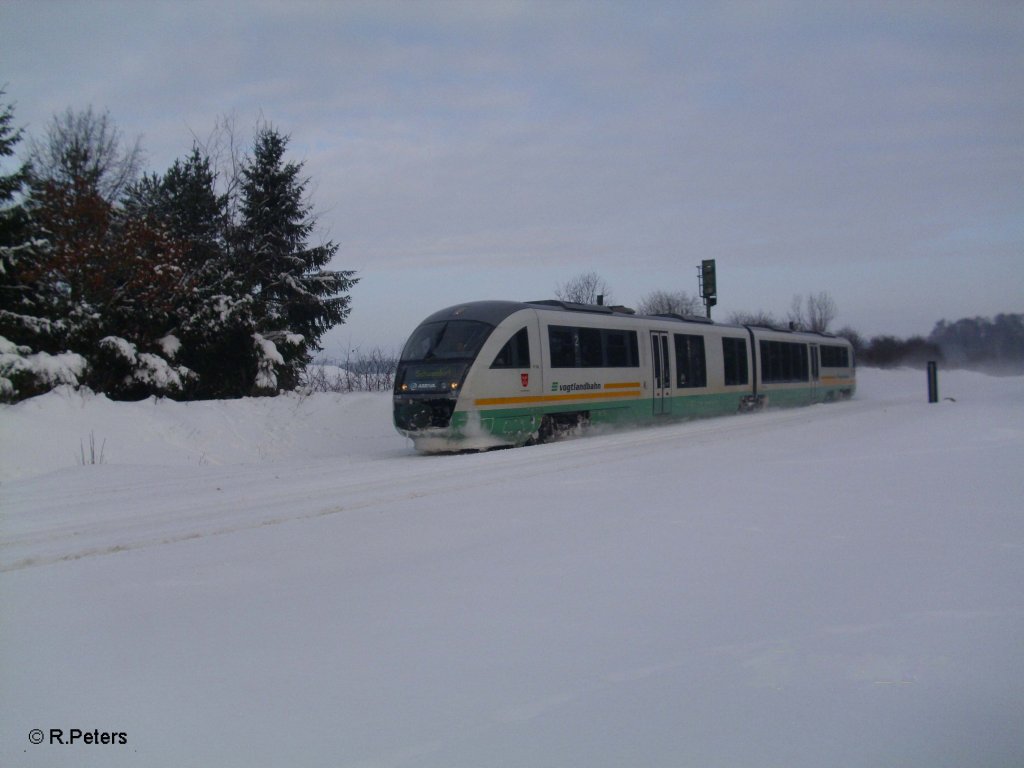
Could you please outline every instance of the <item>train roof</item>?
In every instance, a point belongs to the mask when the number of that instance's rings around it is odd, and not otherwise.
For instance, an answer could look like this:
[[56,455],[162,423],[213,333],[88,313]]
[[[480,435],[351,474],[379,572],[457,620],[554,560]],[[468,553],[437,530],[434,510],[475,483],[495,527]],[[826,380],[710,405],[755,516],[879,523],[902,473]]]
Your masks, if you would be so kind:
[[427,317],[423,322],[426,323],[460,319],[480,321],[496,326],[507,317],[517,311],[528,308],[527,304],[520,302],[491,300],[493,301],[477,301],[451,306],[436,312]]
[[[514,312],[530,308],[559,311],[637,317],[647,317],[643,315],[637,315],[633,309],[618,305],[613,306],[579,303],[550,299],[522,302],[494,300],[470,302],[451,306],[436,312],[426,318],[423,322],[433,322],[456,319],[476,320],[496,325]],[[702,317],[665,314],[650,316],[690,322],[713,323]]]
[[842,340],[842,338],[828,332],[805,331],[762,324],[743,325],[727,323],[716,323],[708,318],[700,316],[665,313],[649,315],[637,315],[633,309],[618,305],[597,305],[547,299],[525,302],[490,300],[470,302],[451,306],[436,312],[426,318],[423,323],[460,319],[480,321],[495,326],[517,311],[530,308],[577,313],[586,313],[642,319],[646,318],[712,325],[723,328],[746,329],[817,336],[822,338]]

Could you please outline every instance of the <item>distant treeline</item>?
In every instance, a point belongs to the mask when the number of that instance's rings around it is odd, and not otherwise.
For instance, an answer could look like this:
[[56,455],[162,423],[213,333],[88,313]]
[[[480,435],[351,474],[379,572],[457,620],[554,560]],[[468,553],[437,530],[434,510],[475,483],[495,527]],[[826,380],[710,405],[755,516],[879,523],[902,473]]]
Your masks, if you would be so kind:
[[866,341],[852,329],[844,329],[838,332],[854,344],[860,364],[879,367],[922,366],[933,360],[949,367],[980,369],[1000,373],[1024,373],[1024,314],[1000,314],[992,318],[965,318],[952,322],[944,320],[938,322],[928,337],[916,336],[904,339],[889,335],[876,336]]

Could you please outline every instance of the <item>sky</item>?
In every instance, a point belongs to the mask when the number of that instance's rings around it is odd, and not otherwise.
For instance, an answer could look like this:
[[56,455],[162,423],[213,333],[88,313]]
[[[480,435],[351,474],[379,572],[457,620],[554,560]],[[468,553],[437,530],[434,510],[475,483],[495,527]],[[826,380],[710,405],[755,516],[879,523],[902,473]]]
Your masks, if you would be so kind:
[[52,116],[69,108],[106,110],[128,140],[140,137],[150,171],[162,172],[228,117],[246,142],[261,120],[290,135],[290,159],[303,163],[319,224],[316,237],[339,245],[334,267],[358,271],[349,321],[324,337],[325,353],[398,349],[419,321],[440,308],[476,299],[550,299],[558,286],[587,271],[603,277],[615,302],[633,306],[653,290],[697,292],[697,267],[703,259],[716,259],[719,298],[712,317],[724,321],[732,312],[765,310],[785,318],[794,296],[828,291],[839,310],[833,327],[851,326],[862,334],[927,335],[938,320],[1024,311],[1024,2],[567,2],[383,2],[67,2],[0,0],[0,81],[27,136],[41,136]]

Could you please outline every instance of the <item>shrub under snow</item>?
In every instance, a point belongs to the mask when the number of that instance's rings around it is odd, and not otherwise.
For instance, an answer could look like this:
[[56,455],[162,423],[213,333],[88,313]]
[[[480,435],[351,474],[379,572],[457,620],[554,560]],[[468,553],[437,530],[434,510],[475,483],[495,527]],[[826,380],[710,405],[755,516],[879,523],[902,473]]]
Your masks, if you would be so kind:
[[0,400],[10,401],[38,394],[61,384],[78,385],[88,367],[87,361],[80,355],[70,352],[53,355],[45,352],[32,352],[29,347],[17,345],[0,335]]
[[[163,394],[179,394],[189,379],[193,377],[193,372],[184,366],[174,366],[161,356],[152,353],[138,352],[135,345],[120,337],[110,335],[100,340],[99,347],[123,374],[121,386],[129,390],[136,387],[144,388],[148,392],[155,392]],[[164,351],[174,347],[168,340],[174,337],[167,337],[162,340]]]

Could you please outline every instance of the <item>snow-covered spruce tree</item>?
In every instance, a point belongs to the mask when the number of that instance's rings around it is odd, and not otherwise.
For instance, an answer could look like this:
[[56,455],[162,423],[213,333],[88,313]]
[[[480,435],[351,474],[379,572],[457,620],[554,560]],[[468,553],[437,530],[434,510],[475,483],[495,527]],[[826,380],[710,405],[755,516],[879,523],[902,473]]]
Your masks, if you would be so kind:
[[38,266],[36,282],[42,286],[50,318],[61,323],[60,343],[83,357],[90,363],[84,383],[115,398],[136,399],[153,394],[179,395],[190,372],[174,363],[164,341],[174,323],[176,307],[190,287],[181,267],[178,245],[167,233],[109,203],[86,184],[44,182],[35,194],[34,215],[39,234],[48,240],[49,248]]
[[[18,229],[24,227],[24,209],[19,203],[19,199],[24,193],[28,184],[30,168],[27,164],[23,164],[7,175],[0,174],[0,235],[5,246],[18,234]],[[14,111],[12,105],[4,104],[0,108],[0,159],[13,157],[17,146],[23,137],[23,129],[13,127]],[[0,89],[0,99],[6,93]]]
[[326,269],[339,247],[332,242],[310,247],[309,242],[317,222],[306,196],[308,179],[302,176],[302,164],[284,161],[288,139],[270,126],[257,131],[252,155],[242,168],[238,252],[255,300],[257,327],[250,340],[258,358],[252,391],[261,394],[294,389],[313,353],[320,350],[319,340],[326,331],[345,320],[350,311],[348,291],[358,282],[353,272]]
[[167,231],[180,247],[180,265],[186,274],[190,289],[175,308],[175,326],[164,340],[164,347],[174,351],[175,360],[195,373],[188,386],[188,396],[198,398],[233,397],[248,394],[256,374],[257,360],[252,338],[255,331],[254,299],[243,270],[239,269],[231,235],[227,195],[218,194],[210,159],[195,146],[185,160],[177,160],[163,176],[148,175],[130,188],[125,203],[127,208]]
[[[31,170],[30,164],[21,164],[12,173],[0,174],[0,401],[16,401],[44,392],[58,384],[77,384],[86,367],[84,359],[72,353],[63,352],[59,346],[60,320],[50,320],[42,297],[46,294],[37,280],[38,266],[46,251],[47,243],[35,237],[27,203]],[[14,113],[11,105],[4,105],[0,111],[0,161],[13,156],[24,132],[13,127]]]
[[169,234],[121,206],[119,199],[138,163],[138,145],[122,153],[118,134],[105,114],[98,117],[90,110],[82,114],[69,111],[53,120],[44,142],[33,144],[33,169],[28,209],[34,241],[46,243],[21,273],[22,284],[31,288],[28,303],[50,335],[54,350],[77,353],[88,363],[83,382],[114,397],[137,398],[152,394],[178,394],[190,372],[170,361],[161,342],[172,325],[174,308],[190,287],[180,266],[180,250]]

